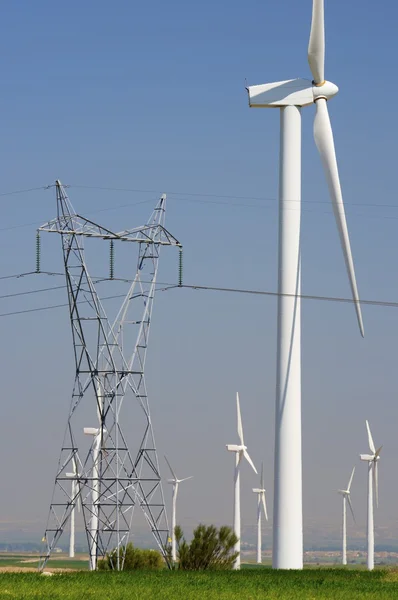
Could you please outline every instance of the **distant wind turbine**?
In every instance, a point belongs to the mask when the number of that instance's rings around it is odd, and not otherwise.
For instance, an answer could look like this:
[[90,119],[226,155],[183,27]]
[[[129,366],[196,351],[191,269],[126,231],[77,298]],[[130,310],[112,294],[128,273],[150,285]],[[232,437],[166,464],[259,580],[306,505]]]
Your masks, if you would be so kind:
[[382,446],[376,450],[374,442],[371,433],[368,421],[366,419],[366,425],[368,436],[369,447],[372,454],[361,454],[359,459],[368,462],[368,500],[367,523],[367,566],[369,570],[373,570],[374,566],[374,515],[373,498],[375,493],[376,501],[376,507],[378,507],[378,462],[381,456],[379,456]]
[[343,490],[338,490],[338,493],[343,496],[343,518],[342,523],[343,541],[342,564],[345,565],[347,564],[347,555],[346,532],[346,506],[347,501],[353,518],[355,523],[355,518],[351,501],[350,496],[350,490],[355,470],[354,466],[348,484],[347,489]]
[[178,487],[181,482],[191,479],[194,476],[190,476],[182,479],[178,479],[168,460],[165,455],[165,459],[170,470],[172,474],[173,479],[167,479],[168,483],[173,484],[172,505],[172,534],[171,538],[172,542],[172,559],[174,563],[176,560],[176,540],[175,536],[176,518],[176,504],[178,492]]
[[260,488],[253,488],[253,492],[258,495],[257,518],[257,563],[261,564],[262,560],[261,551],[262,547],[261,524],[261,513],[263,507],[265,518],[268,522],[268,517],[267,513],[265,491],[264,487],[263,468],[263,462],[261,468]]
[[240,445],[226,445],[227,450],[235,453],[234,491],[234,532],[238,539],[236,544],[234,550],[239,553],[234,564],[234,569],[239,569],[240,565],[241,527],[240,500],[240,464],[243,456],[257,474],[257,471],[247,451],[247,446],[245,446],[243,432],[239,399],[239,393],[236,394],[237,410],[237,429],[240,442]]

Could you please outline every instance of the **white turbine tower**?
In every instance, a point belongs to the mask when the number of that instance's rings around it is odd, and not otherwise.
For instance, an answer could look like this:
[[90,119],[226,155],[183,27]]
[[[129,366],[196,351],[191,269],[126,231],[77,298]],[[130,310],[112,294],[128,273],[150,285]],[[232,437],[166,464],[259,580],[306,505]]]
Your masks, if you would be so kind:
[[240,464],[243,456],[251,466],[257,475],[257,471],[247,451],[247,446],[244,445],[244,440],[241,416],[239,398],[239,393],[236,394],[237,410],[237,429],[240,442],[240,445],[226,445],[227,450],[235,453],[234,489],[234,532],[238,539],[236,544],[234,550],[239,553],[234,564],[234,569],[239,569],[241,561],[240,559],[241,533],[240,495]]
[[253,488],[253,492],[258,495],[257,516],[257,563],[261,564],[262,560],[261,551],[262,547],[261,524],[261,516],[262,508],[264,511],[265,518],[268,522],[268,517],[267,513],[265,491],[264,487],[263,468],[263,462],[261,468],[260,488]]
[[346,531],[346,506],[347,501],[353,518],[355,523],[355,518],[350,497],[350,490],[355,470],[354,466],[348,484],[347,489],[343,490],[338,490],[338,493],[343,496],[343,506],[342,529],[343,538],[342,559],[342,564],[345,565],[347,564],[347,554]]
[[380,458],[380,453],[382,446],[376,450],[368,422],[366,419],[366,425],[368,437],[369,447],[372,454],[361,454],[359,459],[368,462],[368,492],[367,515],[367,566],[369,570],[373,570],[374,566],[374,515],[373,498],[375,493],[376,502],[376,506],[378,506],[378,462]]
[[92,488],[91,493],[92,501],[90,527],[89,567],[92,571],[96,570],[97,566],[98,539],[99,523],[99,502],[100,494],[99,459],[101,443],[101,428],[84,427],[84,434],[93,436],[92,451],[92,459],[93,463],[92,474]]
[[331,126],[328,113],[327,103],[338,91],[337,85],[324,80],[324,0],[313,0],[312,24],[308,52],[308,59],[314,80],[297,79],[247,87],[250,107],[280,107],[280,128],[279,231],[277,367],[275,435],[274,500],[273,533],[273,567],[284,569],[301,569],[303,564],[302,499],[301,397],[301,321],[300,308],[301,274],[300,222],[301,208],[301,108],[315,103],[316,109],[314,128],[315,142],[321,157],[327,181],[361,334],[364,335],[360,305],[347,227]]
[[173,484],[172,503],[172,534],[171,538],[172,542],[172,559],[174,563],[176,560],[176,540],[175,536],[176,518],[176,506],[178,491],[179,484],[184,481],[191,479],[194,476],[190,476],[182,479],[178,479],[169,462],[165,455],[165,459],[170,470],[173,478],[168,480],[167,479],[168,483]]
[[[79,514],[81,511],[81,501],[80,494],[78,495],[79,488],[77,478],[78,480],[78,474],[76,460],[73,460],[73,473],[66,473],[66,477],[71,478],[71,497],[77,503],[77,507]],[[70,522],[70,536],[69,553],[69,557],[72,558],[75,556],[75,512],[76,506],[74,506],[71,511]]]

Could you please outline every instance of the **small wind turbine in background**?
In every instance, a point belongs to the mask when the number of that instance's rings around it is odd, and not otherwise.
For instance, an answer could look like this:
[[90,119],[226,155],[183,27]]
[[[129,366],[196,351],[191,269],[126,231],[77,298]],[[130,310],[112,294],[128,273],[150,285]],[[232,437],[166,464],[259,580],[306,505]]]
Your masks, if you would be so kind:
[[345,565],[347,564],[347,553],[346,530],[346,506],[347,501],[353,518],[355,523],[355,518],[351,501],[350,496],[350,490],[355,470],[354,466],[348,484],[347,489],[343,490],[338,490],[338,493],[343,496],[343,518],[342,523],[343,541],[342,564]]
[[257,518],[257,563],[261,564],[262,560],[261,551],[262,547],[261,526],[261,513],[263,507],[265,518],[268,522],[268,517],[267,513],[265,491],[264,487],[263,468],[263,462],[261,468],[260,488],[253,488],[253,492],[258,495]]
[[167,479],[168,483],[173,484],[172,503],[172,533],[171,537],[172,545],[172,559],[174,563],[176,560],[176,540],[175,536],[176,518],[176,504],[178,492],[178,487],[181,482],[191,479],[194,476],[190,476],[182,479],[178,479],[169,462],[165,455],[165,459],[170,470],[172,474],[173,479]]
[[368,462],[368,500],[367,523],[367,566],[369,570],[373,570],[374,566],[374,515],[373,498],[375,493],[376,505],[378,508],[378,464],[379,456],[382,446],[376,450],[368,422],[366,419],[366,425],[368,436],[369,447],[372,454],[361,454],[359,459]]
[[75,515],[76,503],[79,514],[81,511],[81,501],[79,491],[78,480],[78,472],[77,468],[76,459],[73,459],[73,473],[66,473],[66,477],[71,478],[71,496],[72,502],[76,502],[71,511],[70,522],[70,534],[69,557],[72,558],[75,556]]
[[244,445],[244,440],[241,416],[239,398],[239,393],[236,394],[237,410],[237,429],[240,442],[240,445],[226,445],[227,450],[235,453],[234,491],[234,532],[238,539],[236,544],[234,550],[239,553],[234,564],[234,569],[239,569],[240,567],[241,525],[240,502],[240,464],[243,456],[257,474],[257,471],[247,451],[247,446]]

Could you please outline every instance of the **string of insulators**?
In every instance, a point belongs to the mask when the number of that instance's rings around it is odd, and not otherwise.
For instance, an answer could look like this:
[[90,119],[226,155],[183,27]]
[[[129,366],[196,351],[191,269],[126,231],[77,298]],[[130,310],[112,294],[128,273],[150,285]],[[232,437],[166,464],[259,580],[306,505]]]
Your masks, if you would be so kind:
[[181,247],[179,247],[179,258],[178,277],[178,285],[181,287],[183,283],[183,248]]
[[40,273],[41,263],[41,246],[40,231],[38,230],[36,234],[36,273]]
[[114,240],[110,240],[110,279],[114,279]]

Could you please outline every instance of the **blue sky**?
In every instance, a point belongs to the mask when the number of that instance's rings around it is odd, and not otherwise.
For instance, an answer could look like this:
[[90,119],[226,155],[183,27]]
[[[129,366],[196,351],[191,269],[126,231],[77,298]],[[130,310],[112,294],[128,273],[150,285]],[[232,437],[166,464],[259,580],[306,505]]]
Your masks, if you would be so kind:
[[[92,1],[60,3],[39,0],[8,3],[0,18],[2,143],[0,147],[1,175],[0,193],[49,185],[57,178],[70,185],[69,196],[80,213],[95,216],[101,223],[120,229],[144,223],[160,192],[168,192],[167,228],[184,243],[185,282],[275,291],[276,277],[279,117],[277,111],[249,110],[244,85],[246,80],[252,84],[310,75],[306,57],[312,2],[259,2],[145,3]],[[272,498],[273,409],[275,378],[276,299],[179,290],[160,294],[156,302],[148,366],[148,382],[160,456],[166,451],[178,471],[196,476],[181,494],[181,521],[190,525],[202,520],[221,522],[232,512],[232,461],[223,448],[235,439],[234,393],[240,390],[246,436],[255,462],[265,461],[266,484]],[[339,524],[340,502],[334,491],[345,483],[355,461],[358,465],[352,493],[364,526],[366,468],[357,462],[358,453],[366,451],[365,417],[370,420],[377,444],[383,443],[379,523],[394,521],[397,486],[394,471],[397,448],[395,425],[398,418],[396,369],[397,309],[364,306],[365,340],[360,339],[352,306],[308,301],[303,302],[303,348],[304,516]],[[365,299],[397,300],[396,260],[397,252],[396,144],[397,122],[394,114],[397,6],[390,0],[383,3],[383,11],[375,2],[326,2],[326,76],[341,88],[330,108],[360,294]],[[72,352],[67,312],[63,309],[0,319],[2,346],[0,356],[3,372],[0,452],[9,456],[2,469],[11,491],[0,499],[0,519],[35,519],[44,523],[72,385]],[[312,137],[313,109],[303,110],[303,293],[347,297],[349,288],[321,165]],[[55,215],[54,190],[41,190],[1,198],[0,276],[33,269],[35,226],[13,227],[44,222]],[[66,301],[62,291],[1,300],[0,313]],[[4,294],[61,284],[44,276],[3,283]],[[43,239],[43,268],[62,269],[60,246],[54,238]],[[249,489],[255,481],[249,472],[243,474],[243,521],[255,522],[255,500]],[[160,280],[177,279],[177,255],[163,252]],[[93,271],[108,272],[106,261],[93,256]],[[116,270],[133,270],[126,259],[116,259]],[[25,480],[33,493],[28,507],[23,496]],[[94,186],[138,190],[129,192],[96,190]],[[211,482],[211,493],[205,491],[205,481]]]

